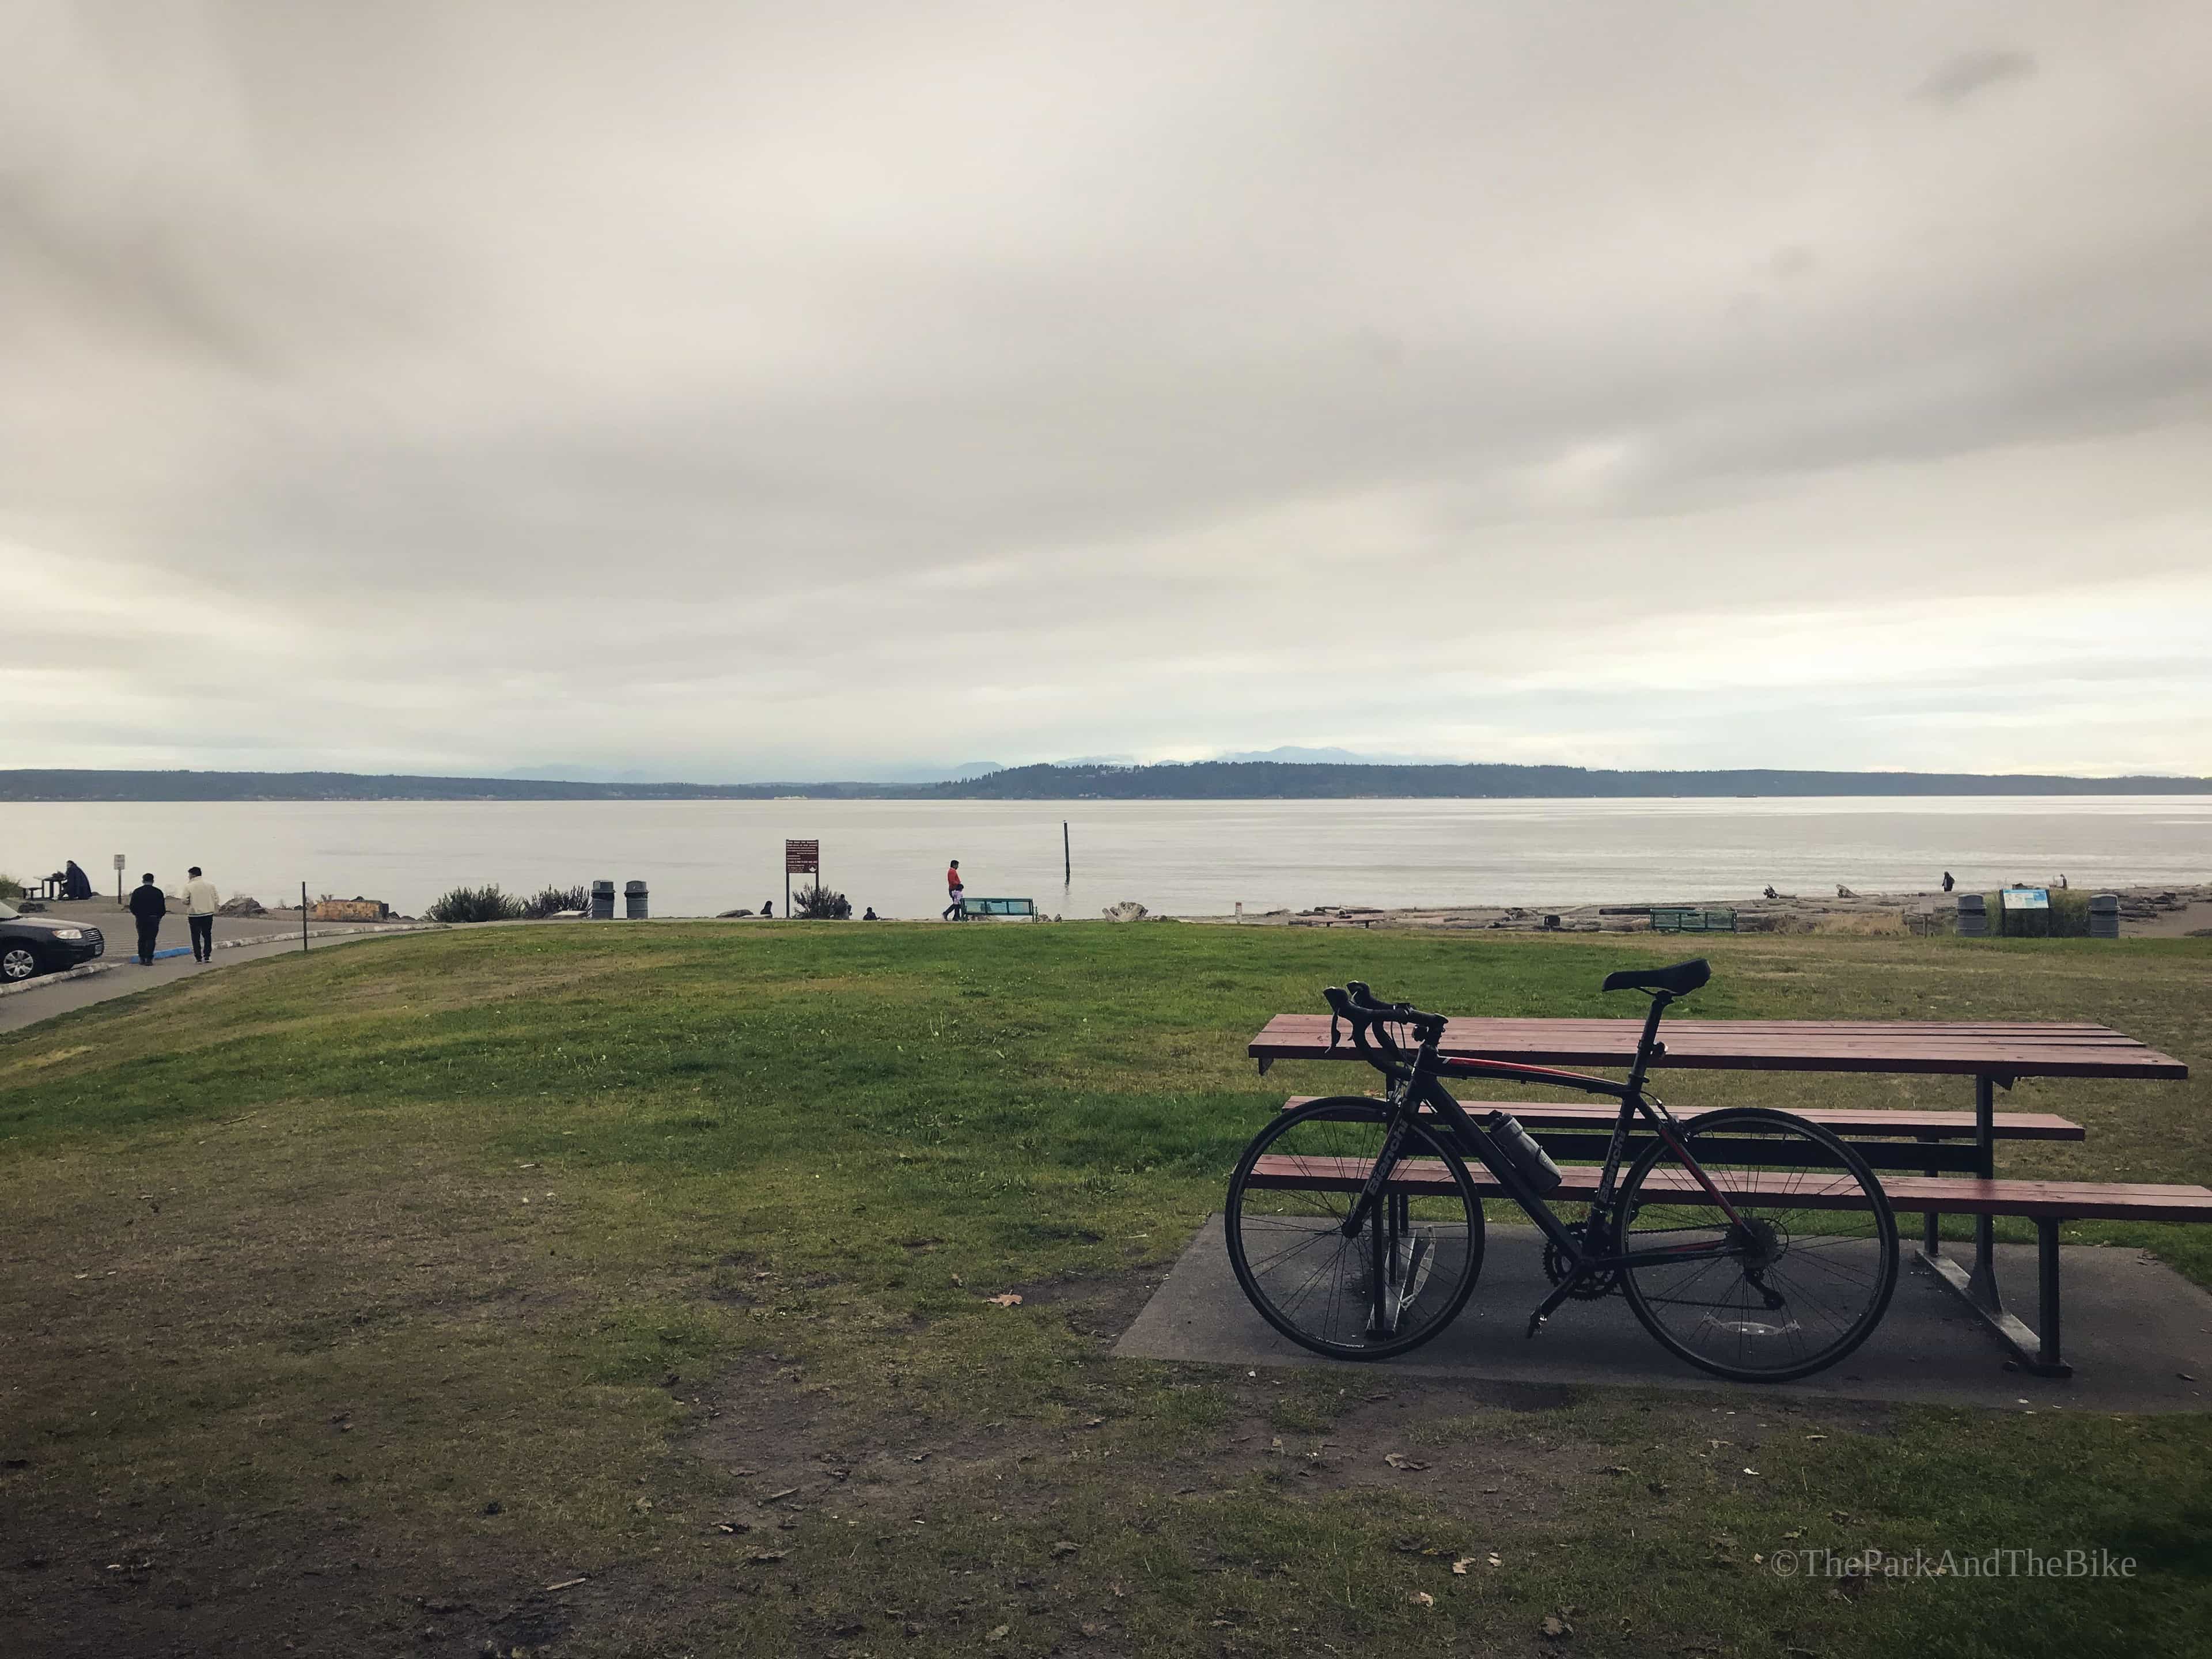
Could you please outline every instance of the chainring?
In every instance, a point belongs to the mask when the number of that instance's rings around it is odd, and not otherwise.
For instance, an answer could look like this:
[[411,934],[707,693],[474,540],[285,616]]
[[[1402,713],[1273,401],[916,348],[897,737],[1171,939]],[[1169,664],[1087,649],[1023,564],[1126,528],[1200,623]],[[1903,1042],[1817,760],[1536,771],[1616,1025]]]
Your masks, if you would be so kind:
[[[1620,1287],[1620,1270],[1611,1269],[1584,1277],[1567,1293],[1571,1299],[1600,1300],[1612,1294]],[[1571,1269],[1566,1255],[1556,1243],[1547,1239],[1543,1253],[1543,1268],[1550,1282],[1556,1286],[1566,1281]],[[1576,1239],[1578,1247],[1588,1252],[1588,1222],[1567,1223],[1566,1231]]]

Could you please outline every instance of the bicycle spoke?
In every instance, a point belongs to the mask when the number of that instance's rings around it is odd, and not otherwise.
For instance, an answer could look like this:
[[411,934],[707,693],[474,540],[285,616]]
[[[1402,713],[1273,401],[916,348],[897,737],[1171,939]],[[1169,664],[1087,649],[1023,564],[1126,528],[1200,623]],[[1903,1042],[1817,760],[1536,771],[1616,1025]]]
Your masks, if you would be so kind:
[[[1646,1154],[1624,1186],[1623,1253],[1650,1251],[1695,1238],[1718,1241],[1726,1249],[1692,1266],[1651,1260],[1623,1270],[1631,1305],[1656,1338],[1685,1359],[1724,1375],[1753,1378],[1796,1376],[1832,1363],[1863,1339],[1887,1305],[1896,1268],[1895,1232],[1871,1174],[1843,1144],[1798,1120],[1750,1108],[1694,1120],[1678,1137],[1692,1164],[1663,1146]],[[1699,1173],[1726,1199],[1734,1216],[1703,1190]],[[1863,1207],[1832,1207],[1822,1199]]]
[[[1434,1333],[1462,1307],[1480,1264],[1482,1217],[1470,1183],[1455,1195],[1436,1191],[1438,1175],[1461,1185],[1443,1146],[1419,1128],[1401,1146],[1372,1213],[1354,1237],[1341,1231],[1361,1195],[1345,1185],[1347,1176],[1364,1183],[1374,1170],[1388,1136],[1389,1115],[1379,1103],[1346,1102],[1285,1114],[1263,1131],[1242,1160],[1225,1219],[1231,1260],[1248,1297],[1278,1330],[1320,1352],[1362,1358],[1402,1351]],[[1419,1188],[1390,1184],[1401,1176],[1419,1179]],[[1395,1318],[1392,1330],[1375,1329],[1376,1318]],[[1375,1280],[1380,1270],[1385,1300],[1377,1305]]]

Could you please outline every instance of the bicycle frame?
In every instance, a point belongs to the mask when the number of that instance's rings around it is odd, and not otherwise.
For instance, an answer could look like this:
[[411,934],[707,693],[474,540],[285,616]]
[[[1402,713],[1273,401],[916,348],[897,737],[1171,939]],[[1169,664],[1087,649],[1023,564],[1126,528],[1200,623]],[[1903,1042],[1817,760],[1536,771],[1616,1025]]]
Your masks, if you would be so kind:
[[[1470,1077],[1566,1088],[1620,1101],[1590,1212],[1593,1219],[1610,1216],[1628,1136],[1640,1115],[1735,1226],[1743,1219],[1677,1137],[1675,1120],[1643,1091],[1650,1061],[1665,1052],[1656,1034],[1670,995],[1654,996],[1629,1078],[1623,1083],[1579,1073],[1476,1058],[1440,1058],[1431,1038],[1411,1061],[1387,1033],[1379,1033],[1385,1052],[1379,1062],[1392,1081],[1388,1097],[1394,1109],[1385,1144],[1364,1188],[1341,1226],[1346,1237],[1354,1236],[1373,1218],[1380,1240],[1391,1242],[1373,1252],[1376,1317],[1386,1328],[1395,1325],[1385,1265],[1396,1254],[1395,1242],[1406,1231],[1406,1200],[1397,1195],[1382,1203],[1405,1138],[1425,1105],[1457,1148],[1472,1152],[1563,1255],[1566,1271],[1529,1322],[1532,1334],[1579,1280],[1624,1268],[1726,1256],[1735,1247],[1728,1239],[1613,1254],[1588,1247],[1597,1241],[1589,1228],[1579,1237],[1442,1084],[1445,1077]],[[1378,1060],[1361,1024],[1354,1023],[1354,1042],[1374,1063]]]

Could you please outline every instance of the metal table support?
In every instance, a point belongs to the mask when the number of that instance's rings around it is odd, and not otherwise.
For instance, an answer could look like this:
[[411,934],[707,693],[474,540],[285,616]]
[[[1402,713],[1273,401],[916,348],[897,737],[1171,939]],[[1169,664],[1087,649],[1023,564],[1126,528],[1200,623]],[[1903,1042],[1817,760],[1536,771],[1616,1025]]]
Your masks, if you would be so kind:
[[[1995,1276],[1993,1216],[1976,1216],[1974,1261],[1970,1270],[1942,1252],[1937,1213],[1930,1210],[1926,1217],[1921,1258],[2012,1352],[2023,1370],[2039,1376],[2070,1377],[2073,1368],[2061,1358],[2059,1282],[2058,1219],[2037,1218],[2040,1334],[2003,1307]],[[1994,1095],[1997,1086],[2009,1087],[2013,1079],[1986,1074],[1976,1076],[1977,1170],[1982,1179],[1994,1179]]]

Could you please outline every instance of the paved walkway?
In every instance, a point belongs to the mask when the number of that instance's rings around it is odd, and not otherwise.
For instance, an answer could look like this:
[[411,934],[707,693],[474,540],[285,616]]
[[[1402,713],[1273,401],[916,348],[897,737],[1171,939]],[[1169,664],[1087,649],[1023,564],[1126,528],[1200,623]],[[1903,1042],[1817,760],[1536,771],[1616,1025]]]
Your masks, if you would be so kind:
[[[2212,1407],[2212,1297],[2135,1248],[2066,1246],[2063,1251],[2066,1351],[2076,1370],[2070,1379],[2041,1378],[2009,1370],[2002,1351],[1925,1268],[1904,1265],[1886,1318],[1862,1348],[1832,1370],[1790,1384],[1729,1385],[1672,1358],[1648,1335],[1621,1298],[1566,1303],[1537,1338],[1524,1337],[1525,1320],[1549,1288],[1540,1271],[1541,1236],[1531,1226],[1492,1226],[1476,1293],[1459,1318],[1431,1341],[1400,1358],[1359,1369],[1367,1376],[1401,1371],[1431,1377],[1732,1391],[1747,1397],[1769,1392],[2017,1410],[2203,1412]],[[1113,1352],[1119,1357],[1257,1366],[1346,1367],[1289,1343],[1260,1319],[1234,1280],[1217,1213],[1202,1224],[1190,1246]],[[2036,1274],[2033,1246],[1998,1245],[1998,1280],[2033,1300]]]
[[[120,940],[101,917],[98,921],[107,933],[108,952],[98,963],[104,970],[82,977],[44,977],[29,981],[27,988],[0,998],[0,1033],[19,1030],[68,1012],[246,961],[301,952],[302,942],[296,931],[287,933],[266,927],[256,930],[266,942],[217,949],[210,964],[197,964],[189,954],[158,958],[150,968],[139,965],[131,953],[136,936],[126,933]],[[365,928],[357,932],[326,933],[307,940],[308,949],[322,949],[404,929]],[[183,918],[179,915],[173,941],[166,925],[158,940],[161,949],[185,942]],[[223,921],[217,921],[217,944],[223,939]]]

